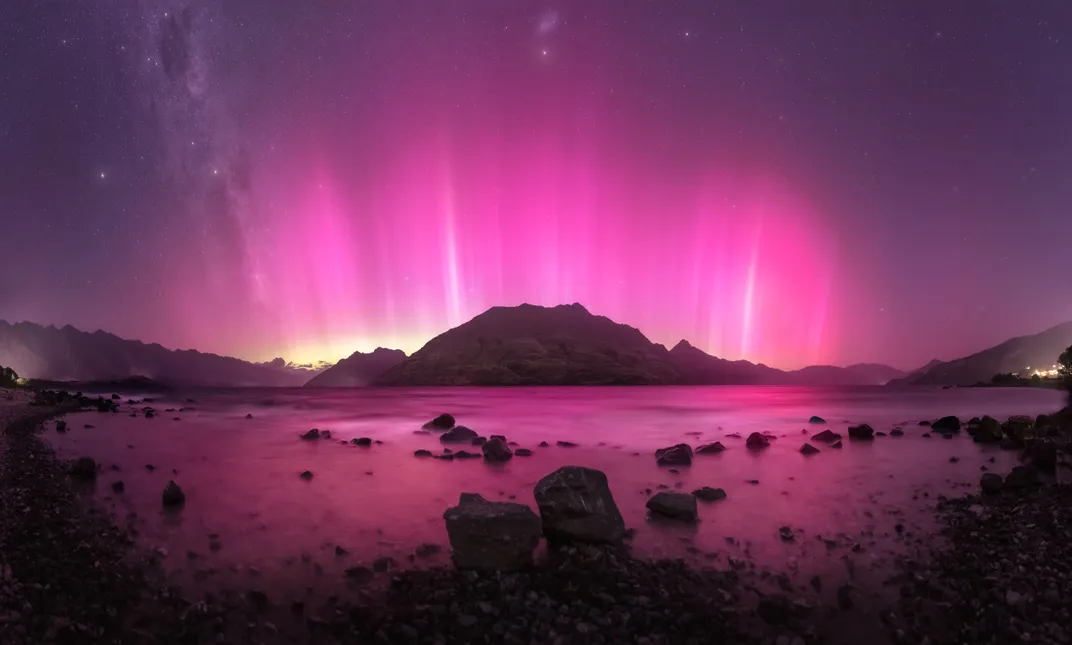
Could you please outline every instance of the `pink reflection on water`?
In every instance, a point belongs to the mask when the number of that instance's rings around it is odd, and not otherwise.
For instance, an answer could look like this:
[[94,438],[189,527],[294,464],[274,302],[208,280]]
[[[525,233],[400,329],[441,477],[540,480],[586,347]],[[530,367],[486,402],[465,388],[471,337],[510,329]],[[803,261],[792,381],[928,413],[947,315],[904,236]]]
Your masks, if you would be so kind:
[[[309,586],[325,594],[344,587],[344,568],[390,555],[404,567],[447,563],[447,556],[410,562],[415,547],[425,542],[448,544],[441,514],[463,491],[535,505],[531,491],[541,477],[563,465],[584,465],[605,471],[627,525],[638,529],[634,551],[645,557],[685,557],[697,563],[725,567],[730,556],[756,562],[758,567],[792,571],[801,585],[818,572],[831,584],[850,575],[842,558],[855,541],[866,548],[853,556],[857,577],[884,570],[895,556],[911,550],[893,529],[898,522],[915,535],[934,529],[930,507],[939,495],[975,490],[982,465],[1002,473],[1015,462],[1012,454],[973,444],[967,437],[924,439],[916,421],[946,414],[1006,416],[1049,411],[1059,404],[1059,393],[1034,390],[971,390],[900,392],[879,388],[854,390],[757,387],[690,388],[394,389],[306,393],[300,390],[248,391],[197,394],[196,410],[146,418],[88,413],[72,416],[68,435],[48,434],[63,456],[90,455],[103,465],[96,494],[121,520],[133,510],[141,546],[168,550],[164,565],[182,582],[198,589],[218,585],[268,584],[298,596]],[[413,431],[442,410],[485,435],[501,432],[536,454],[494,466],[478,460],[449,462],[413,457],[416,448],[441,449],[437,435],[413,435]],[[700,506],[701,522],[692,528],[648,522],[645,491],[661,487],[687,492],[703,486],[724,487],[729,499]],[[884,437],[870,443],[845,441],[845,448],[805,458],[797,451],[808,435],[826,427],[843,432],[847,422],[869,422],[879,431],[904,423],[905,438]],[[719,439],[730,449],[719,455],[700,455],[677,475],[655,465],[653,449],[684,441],[694,445]],[[160,494],[168,479],[175,479],[187,493],[187,504],[178,514],[161,511]],[[777,434],[770,448],[759,453],[745,450],[743,437],[753,430]],[[312,427],[332,430],[333,440],[299,441],[298,434]],[[337,442],[365,435],[385,442],[365,449]],[[794,542],[780,541],[777,531],[785,524],[800,531]],[[829,426],[807,426],[811,414],[824,415]],[[561,438],[582,444],[573,450],[553,446]],[[123,479],[126,493],[113,495],[109,484]],[[209,534],[218,534],[222,550],[211,552]],[[297,476],[306,468],[316,475],[308,483]],[[182,402],[153,402],[158,411]],[[839,542],[830,549],[819,537]],[[336,557],[336,544],[350,552]]]

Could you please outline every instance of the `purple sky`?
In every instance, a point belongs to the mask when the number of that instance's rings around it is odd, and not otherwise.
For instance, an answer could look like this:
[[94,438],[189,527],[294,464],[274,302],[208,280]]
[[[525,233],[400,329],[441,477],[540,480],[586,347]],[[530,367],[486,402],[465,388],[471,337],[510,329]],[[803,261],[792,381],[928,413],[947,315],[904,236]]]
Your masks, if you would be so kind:
[[427,339],[493,305],[580,303],[669,345],[682,338],[713,354],[790,368],[812,363],[886,362],[904,368],[959,355],[1072,318],[1068,255],[1072,185],[1072,4],[1059,0],[1024,3],[978,1],[810,2],[431,0],[420,2],[285,1],[47,3],[13,0],[0,9],[0,253],[7,269],[0,278],[0,318],[61,324],[254,359],[329,360],[380,345],[414,351]]

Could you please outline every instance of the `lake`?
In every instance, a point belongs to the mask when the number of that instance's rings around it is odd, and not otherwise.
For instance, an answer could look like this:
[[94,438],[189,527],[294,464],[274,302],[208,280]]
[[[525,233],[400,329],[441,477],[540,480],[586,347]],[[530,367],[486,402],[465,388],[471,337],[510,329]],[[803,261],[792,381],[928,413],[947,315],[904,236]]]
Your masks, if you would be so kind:
[[[449,564],[449,547],[442,515],[466,491],[494,500],[515,500],[535,507],[531,489],[539,479],[562,465],[581,465],[604,470],[627,526],[637,530],[632,549],[641,557],[682,557],[700,565],[740,568],[760,585],[781,583],[803,588],[818,574],[826,594],[847,581],[868,588],[877,601],[887,593],[882,584],[896,558],[917,557],[934,543],[936,498],[976,491],[982,467],[1005,474],[1016,462],[1016,454],[974,444],[964,432],[947,441],[917,423],[950,414],[962,417],[1049,413],[1062,406],[1062,393],[1044,389],[944,389],[722,387],[356,389],[352,390],[266,389],[186,392],[153,398],[154,418],[128,416],[144,404],[124,405],[119,415],[90,412],[67,415],[68,432],[45,434],[62,457],[92,456],[101,464],[101,476],[87,493],[135,532],[140,547],[161,550],[163,565],[176,582],[195,593],[221,587],[265,586],[294,598],[345,592],[344,568],[389,555],[404,567]],[[536,454],[497,465],[477,460],[440,461],[413,457],[416,449],[442,450],[438,434],[415,435],[423,424],[444,411],[483,435],[502,434]],[[725,489],[728,499],[700,505],[700,523],[688,527],[649,521],[645,507],[650,488],[689,491],[706,485]],[[846,426],[866,422],[880,432],[902,426],[905,437],[878,437],[872,443],[846,440],[841,451],[817,443],[821,453],[806,457],[798,451],[808,436],[826,428],[845,434]],[[682,442],[696,446],[719,439],[729,449],[719,455],[700,455],[676,474],[655,464],[654,449]],[[161,491],[172,478],[186,491],[186,506],[173,513],[161,509]],[[778,436],[765,451],[747,451],[743,439],[754,430]],[[313,427],[332,431],[332,440],[302,441],[298,435]],[[426,542],[444,546],[443,553],[429,558],[414,558],[415,549]],[[364,448],[338,442],[364,436],[384,442]],[[791,542],[778,537],[783,525],[795,531]],[[113,494],[111,482],[123,480],[126,491]],[[559,439],[579,443],[575,449],[554,446]],[[812,414],[826,418],[827,424],[808,424]],[[305,469],[315,474],[309,482],[298,477]]]

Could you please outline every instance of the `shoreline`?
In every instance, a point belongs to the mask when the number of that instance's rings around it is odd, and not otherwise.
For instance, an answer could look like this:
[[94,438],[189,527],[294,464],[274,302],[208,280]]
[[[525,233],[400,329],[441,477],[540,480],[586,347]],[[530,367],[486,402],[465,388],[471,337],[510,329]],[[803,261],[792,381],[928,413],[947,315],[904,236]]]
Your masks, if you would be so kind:
[[[70,410],[24,408],[16,421],[0,420],[0,560],[3,564],[0,580],[0,641],[6,643],[80,643],[217,642],[240,643],[396,643],[479,642],[484,636],[503,643],[700,643],[716,636],[725,642],[774,644],[919,642],[926,635],[934,645],[970,636],[982,644],[1029,633],[1014,611],[1000,614],[1010,619],[988,624],[990,638],[973,630],[973,594],[1003,599],[1010,607],[1044,606],[1052,584],[1035,594],[1013,567],[994,583],[985,582],[992,559],[1018,564],[1024,555],[1008,549],[1043,542],[1048,533],[1018,540],[1016,517],[1041,516],[1069,500],[1068,486],[1049,486],[1030,492],[984,498],[974,496],[943,502],[938,510],[950,542],[924,559],[899,562],[899,599],[892,606],[866,610],[860,604],[862,588],[837,588],[836,606],[822,603],[754,560],[724,570],[690,567],[682,561],[633,559],[627,549],[581,547],[550,550],[532,567],[514,574],[478,573],[446,567],[392,572],[385,589],[372,589],[355,579],[343,593],[315,609],[252,584],[240,590],[222,589],[202,600],[183,599],[179,591],[168,586],[154,554],[139,554],[133,539],[112,518],[84,498],[51,447],[38,436],[43,420]],[[1036,564],[1056,571],[1056,599],[1072,597],[1067,585],[1071,539],[1044,541],[1052,546]],[[1059,607],[1044,628],[1042,643],[1065,643]],[[996,543],[978,536],[980,529],[1007,537]],[[758,588],[760,580],[783,586],[781,592]],[[1046,530],[1068,530],[1068,524],[1051,523]],[[936,611],[952,624],[934,625]],[[1004,578],[1015,579],[1015,585],[1003,589]]]

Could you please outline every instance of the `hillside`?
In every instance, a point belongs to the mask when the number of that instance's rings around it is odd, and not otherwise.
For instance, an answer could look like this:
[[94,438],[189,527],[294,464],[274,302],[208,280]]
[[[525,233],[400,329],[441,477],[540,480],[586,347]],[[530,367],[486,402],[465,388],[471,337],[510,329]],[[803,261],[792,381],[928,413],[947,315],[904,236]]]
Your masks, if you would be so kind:
[[316,376],[306,383],[305,387],[357,387],[371,385],[388,370],[398,365],[408,357],[403,351],[383,348],[378,348],[370,353],[356,352]]

